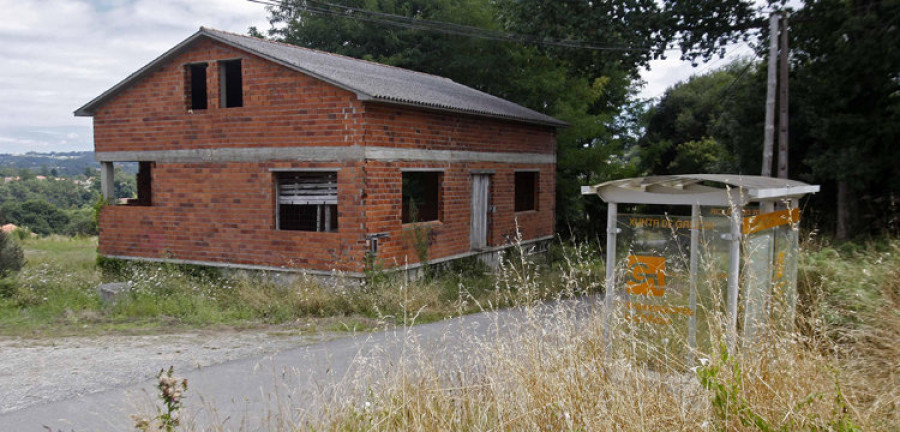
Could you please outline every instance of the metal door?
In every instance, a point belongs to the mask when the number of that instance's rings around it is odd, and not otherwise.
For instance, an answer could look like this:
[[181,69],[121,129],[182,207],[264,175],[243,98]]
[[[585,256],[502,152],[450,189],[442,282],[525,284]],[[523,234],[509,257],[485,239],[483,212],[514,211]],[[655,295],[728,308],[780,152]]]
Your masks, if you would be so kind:
[[472,180],[471,221],[470,238],[470,242],[472,250],[481,250],[487,247],[487,240],[489,229],[489,215],[491,207],[490,202],[490,189],[491,175],[487,174],[472,174]]

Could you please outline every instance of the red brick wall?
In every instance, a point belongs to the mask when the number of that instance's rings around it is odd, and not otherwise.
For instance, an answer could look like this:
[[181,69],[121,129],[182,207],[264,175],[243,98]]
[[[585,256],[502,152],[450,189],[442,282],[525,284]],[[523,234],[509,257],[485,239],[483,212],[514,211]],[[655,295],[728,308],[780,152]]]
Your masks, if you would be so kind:
[[[389,238],[380,241],[379,257],[389,265],[419,262],[412,244],[412,225],[401,224],[401,186],[402,170],[413,170],[418,168],[443,170],[441,221],[425,223],[433,232],[433,239],[428,258],[435,259],[470,252],[471,170],[492,170],[491,203],[497,209],[489,218],[489,246],[499,246],[507,244],[516,237],[516,222],[524,240],[552,235],[554,231],[555,185],[555,164],[512,164],[489,162],[438,163],[432,162],[372,162],[367,163],[367,229],[369,233],[389,233]],[[365,109],[364,134],[367,146],[507,153],[511,154],[526,153],[555,154],[556,147],[555,132],[552,128],[524,125],[520,123],[377,104],[368,104]],[[514,213],[514,170],[539,170],[537,211]]]
[[[339,164],[273,163],[158,163],[153,171],[153,205],[149,207],[133,206],[108,206],[100,213],[100,253],[106,255],[174,259],[271,266],[282,266],[326,270],[360,271],[365,251],[365,240],[362,229],[360,163]],[[333,168],[338,172],[339,232],[333,233],[275,230],[275,193],[274,174],[269,170],[281,168]]]
[[521,123],[464,115],[434,112],[403,107],[378,104],[367,104],[365,111],[365,140],[367,145],[376,146],[441,150],[507,152],[520,152],[554,154],[556,150],[555,132],[553,128],[526,125]]
[[[493,170],[491,200],[497,211],[491,216],[489,245],[502,245],[515,236],[515,218],[525,240],[553,234],[555,164],[537,164],[402,162],[366,161],[318,163],[290,161],[207,163],[157,163],[152,174],[152,207],[109,206],[101,212],[100,253],[105,255],[159,258],[324,270],[363,271],[367,233],[389,233],[389,237],[380,241],[379,258],[388,266],[417,262],[410,240],[410,225],[401,225],[401,169],[443,168],[441,221],[428,224],[435,232],[429,258],[434,259],[469,252],[471,170]],[[233,147],[368,146],[511,153],[555,153],[554,129],[506,121],[361,102],[353,94],[278,65],[206,39],[104,104],[94,116],[96,152],[147,151]],[[271,170],[288,168],[339,168],[339,233],[324,233],[275,230],[275,181]],[[214,61],[243,58],[244,107],[218,109],[218,68]],[[184,63],[208,61],[209,110],[190,112],[185,109]],[[537,211],[513,213],[515,169],[540,169]]]
[[[555,164],[532,165],[489,163],[484,162],[447,164],[428,162],[369,162],[366,166],[366,226],[369,233],[388,233],[388,238],[379,241],[379,257],[388,267],[419,262],[418,257],[413,246],[413,224],[401,224],[401,182],[403,170],[428,169],[442,168],[441,221],[419,223],[434,232],[428,256],[431,260],[470,252],[470,239],[472,170],[493,170],[491,188],[491,205],[496,206],[496,210],[489,218],[488,246],[500,246],[508,244],[516,238],[516,220],[523,239],[532,239],[554,234]],[[518,169],[540,169],[539,180],[537,210],[514,213],[514,172]]]
[[[363,106],[354,94],[236,49],[205,39],[200,41],[191,49],[176,57],[148,76],[134,84],[100,107],[94,116],[94,139],[96,152],[117,151],[189,149],[233,147],[332,146],[349,145],[359,140],[360,122]],[[218,66],[214,61],[241,58],[244,92],[243,107],[218,108]],[[190,112],[185,108],[184,64],[208,61],[207,78],[209,109]]]

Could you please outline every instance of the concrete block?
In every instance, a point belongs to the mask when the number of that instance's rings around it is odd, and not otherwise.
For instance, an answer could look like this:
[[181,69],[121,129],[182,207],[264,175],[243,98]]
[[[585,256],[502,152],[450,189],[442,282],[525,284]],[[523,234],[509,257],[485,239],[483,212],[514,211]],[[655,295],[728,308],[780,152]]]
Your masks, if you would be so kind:
[[99,285],[97,289],[103,302],[108,303],[115,302],[118,297],[129,292],[132,288],[132,284],[129,282],[118,282],[114,283],[107,283]]

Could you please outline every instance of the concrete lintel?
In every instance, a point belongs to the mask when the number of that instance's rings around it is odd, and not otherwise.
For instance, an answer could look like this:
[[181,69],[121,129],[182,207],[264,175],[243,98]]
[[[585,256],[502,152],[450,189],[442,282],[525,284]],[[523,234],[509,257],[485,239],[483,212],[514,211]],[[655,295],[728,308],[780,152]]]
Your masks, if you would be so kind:
[[341,167],[327,167],[323,168],[270,168],[269,171],[272,172],[332,172],[336,172],[341,171]]
[[164,163],[245,162],[263,162],[277,160],[290,160],[320,162],[340,162],[361,160],[365,159],[388,162],[416,161],[437,162],[489,162],[535,164],[549,164],[556,163],[556,155],[547,153],[522,153],[411,149],[365,146],[300,146],[296,147],[256,147],[131,151],[97,152],[95,158],[102,162],[154,161]]

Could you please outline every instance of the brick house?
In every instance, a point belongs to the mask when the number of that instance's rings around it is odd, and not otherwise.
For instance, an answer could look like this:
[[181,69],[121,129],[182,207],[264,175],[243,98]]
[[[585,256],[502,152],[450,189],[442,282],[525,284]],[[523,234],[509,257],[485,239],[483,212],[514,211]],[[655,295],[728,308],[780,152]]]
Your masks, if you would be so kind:
[[525,242],[548,240],[554,232],[556,130],[566,123],[444,78],[304,48],[203,28],[74,113],[93,117],[96,158],[100,163],[104,196],[112,198],[114,163],[138,162],[138,196],[122,205],[108,205],[100,212],[99,254],[116,258],[187,263],[225,267],[329,274],[336,270],[352,276],[361,276],[370,253],[386,268],[418,263],[411,238],[414,227],[428,226],[431,232],[429,258],[432,263],[478,254],[494,253],[509,245],[518,227]]

